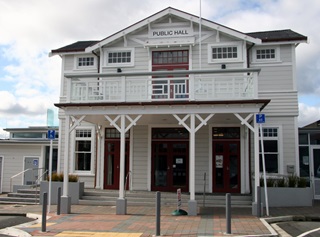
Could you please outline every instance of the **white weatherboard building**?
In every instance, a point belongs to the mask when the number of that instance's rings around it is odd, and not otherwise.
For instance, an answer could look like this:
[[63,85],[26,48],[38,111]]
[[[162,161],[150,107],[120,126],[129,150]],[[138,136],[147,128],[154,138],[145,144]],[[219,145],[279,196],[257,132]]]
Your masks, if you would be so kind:
[[[120,190],[117,202],[117,214],[126,214],[125,189],[134,190],[175,192],[178,188],[191,194],[188,207],[189,216],[197,214],[196,192],[203,192],[206,176],[206,191],[210,193],[232,193],[245,194],[254,193],[262,170],[259,148],[259,126],[256,122],[256,115],[263,112],[267,117],[263,125],[266,171],[270,174],[287,174],[287,165],[299,172],[298,139],[298,102],[296,76],[295,50],[298,44],[307,42],[307,37],[290,30],[244,33],[182,11],[169,7],[99,41],[80,41],[52,51],[51,55],[60,55],[62,59],[61,95],[56,106],[60,108],[59,155],[60,169],[67,173],[78,174],[88,188]],[[63,196],[64,206],[69,207],[68,189],[65,185]]]
[[[49,170],[49,164],[50,142],[47,138],[48,129],[57,131],[56,136],[58,139],[58,127],[38,126],[39,127],[33,126],[34,127],[22,128],[8,128],[4,130],[10,133],[8,139],[0,139],[0,193],[13,192],[15,184],[21,187],[21,185],[32,185],[41,181],[47,176],[46,170]],[[58,144],[57,139],[53,143],[53,171],[56,171],[59,166],[57,162]]]

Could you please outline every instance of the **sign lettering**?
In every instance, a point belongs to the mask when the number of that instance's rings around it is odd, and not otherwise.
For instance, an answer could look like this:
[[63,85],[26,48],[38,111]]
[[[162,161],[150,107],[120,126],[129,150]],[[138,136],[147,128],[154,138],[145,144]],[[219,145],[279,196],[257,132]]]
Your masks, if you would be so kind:
[[195,35],[193,34],[193,30],[190,28],[179,28],[177,29],[156,29],[158,30],[153,29],[149,31],[149,37],[152,38],[156,38],[173,37],[178,37],[191,36]]

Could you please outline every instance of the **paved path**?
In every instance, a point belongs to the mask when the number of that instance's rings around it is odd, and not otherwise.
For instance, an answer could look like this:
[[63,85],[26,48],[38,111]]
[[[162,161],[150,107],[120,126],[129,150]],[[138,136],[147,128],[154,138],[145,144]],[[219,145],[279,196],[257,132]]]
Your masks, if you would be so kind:
[[[41,232],[41,215],[42,205],[36,205],[23,206],[19,205],[0,205],[0,213],[30,213],[39,214],[40,224],[36,223],[15,227],[19,230],[22,230],[30,236],[84,237],[85,236],[97,237],[108,236],[153,236],[156,234],[155,211],[154,207],[140,207],[129,206],[127,209],[127,215],[115,215],[115,206],[95,206],[73,205],[71,209],[72,214],[62,215],[56,215],[56,206],[51,206],[49,215],[50,217],[47,221],[46,232]],[[215,208],[200,208],[200,212],[198,216],[171,216],[176,207],[161,207],[161,236],[252,236],[273,236],[275,233],[265,221],[251,215],[251,208],[232,208],[232,217],[231,230],[232,234],[225,234],[226,230],[225,209],[217,207]],[[279,208],[270,208],[270,215],[273,217],[294,215],[320,217],[320,204],[311,207]]]

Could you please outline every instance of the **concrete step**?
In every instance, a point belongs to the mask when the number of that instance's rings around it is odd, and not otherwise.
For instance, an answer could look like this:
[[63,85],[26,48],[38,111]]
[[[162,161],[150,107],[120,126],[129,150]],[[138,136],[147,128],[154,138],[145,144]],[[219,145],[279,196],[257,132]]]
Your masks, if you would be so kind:
[[0,197],[0,203],[17,203],[22,204],[20,203],[29,204],[37,204],[39,203],[39,199],[31,198],[27,198],[23,197],[25,198],[17,197]]
[[[119,195],[119,191],[109,190],[85,190],[84,194],[79,203],[83,205],[116,205],[116,201]],[[127,204],[133,206],[154,206],[156,199],[156,192],[138,191],[126,191],[125,196],[127,200]],[[216,195],[210,194],[206,195],[204,201],[203,194],[197,194],[195,197],[199,205],[203,206],[212,207],[224,207],[226,198],[225,195]],[[251,195],[241,195],[237,194],[235,195],[231,195],[231,205],[234,207],[250,207],[252,204],[252,199]],[[177,205],[177,193],[161,192],[161,201],[162,205],[171,206]],[[181,194],[181,199],[182,205],[187,205],[190,197],[187,193]]]
[[35,204],[39,204],[40,196],[40,192],[39,190],[31,189],[18,189],[17,192],[13,193],[9,193],[6,195],[4,195],[0,196],[0,203],[3,204],[22,204],[26,205]]

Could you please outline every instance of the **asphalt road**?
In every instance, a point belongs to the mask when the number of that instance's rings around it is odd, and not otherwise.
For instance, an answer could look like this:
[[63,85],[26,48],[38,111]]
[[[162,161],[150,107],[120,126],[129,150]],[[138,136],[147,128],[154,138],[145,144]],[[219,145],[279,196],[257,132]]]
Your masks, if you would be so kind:
[[[30,222],[34,220],[34,219],[26,217],[25,215],[0,215],[0,229],[4,229],[5,228],[10,227],[21,224],[28,222]],[[0,237],[6,237],[9,235],[6,235],[0,234]]]
[[[292,221],[290,222],[286,222],[278,223],[277,225],[285,231],[292,236],[298,236],[308,231],[320,228],[320,222],[312,221],[300,221],[302,222],[296,221]],[[319,237],[320,235],[320,231],[317,231],[315,232],[310,233],[304,236],[308,237]]]

